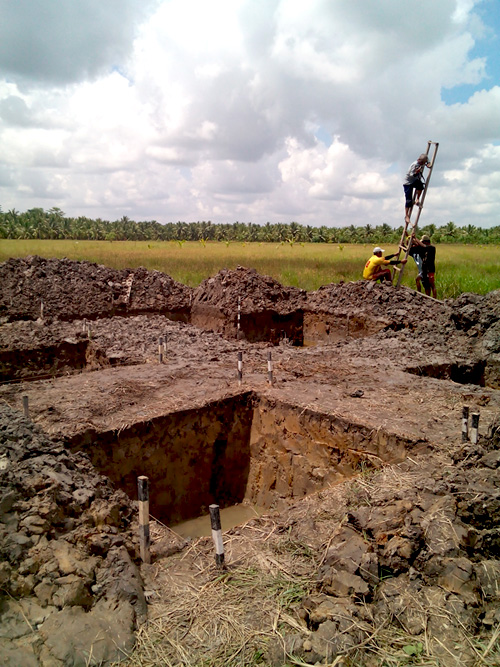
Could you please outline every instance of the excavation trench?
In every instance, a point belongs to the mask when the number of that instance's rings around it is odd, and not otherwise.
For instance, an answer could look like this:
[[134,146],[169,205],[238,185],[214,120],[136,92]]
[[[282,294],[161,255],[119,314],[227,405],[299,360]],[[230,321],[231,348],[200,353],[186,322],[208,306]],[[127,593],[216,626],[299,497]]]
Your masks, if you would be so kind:
[[70,340],[64,340],[57,343],[30,349],[9,349],[0,351],[0,383],[15,380],[34,380],[46,377],[51,377],[69,372],[81,371],[95,364],[102,365],[105,361],[105,356],[103,352],[97,349],[87,340],[74,341]]
[[[227,338],[242,337],[250,343],[265,342],[277,345],[285,340],[295,346],[299,346],[370,336],[390,325],[386,320],[355,315],[304,312],[300,309],[284,315],[270,310],[241,314],[239,330],[236,318],[227,316],[219,309],[208,306],[198,307],[191,313],[191,323],[200,329],[219,332]],[[0,350],[0,383],[21,380],[27,381],[59,376],[64,374],[88,370],[111,365],[125,365],[137,363],[137,359],[110,352],[100,348],[99,343],[79,335],[49,344],[30,347],[16,347]],[[163,313],[171,320],[185,321],[185,317],[175,313]]]
[[366,466],[379,466],[385,463],[402,461],[415,442],[379,429],[373,429],[333,416],[266,399],[250,391],[231,398],[210,403],[201,408],[175,412],[144,422],[138,422],[118,431],[88,431],[69,440],[67,444],[72,450],[85,450],[98,470],[110,478],[134,500],[137,496],[137,476],[149,476],[151,488],[150,503],[151,514],[165,523],[171,525],[205,514],[210,504],[215,502],[226,508],[245,501],[261,508],[280,510],[291,501],[353,476]]
[[249,342],[268,342],[277,346],[284,338],[295,347],[319,343],[330,343],[351,338],[360,338],[373,335],[382,330],[389,328],[397,328],[394,322],[386,318],[372,317],[364,313],[336,313],[305,311],[298,309],[286,314],[281,314],[271,310],[240,313],[239,330],[237,315],[229,315],[217,307],[197,304],[193,309],[191,315],[191,323],[201,329],[216,331],[229,338],[238,337],[238,332]]

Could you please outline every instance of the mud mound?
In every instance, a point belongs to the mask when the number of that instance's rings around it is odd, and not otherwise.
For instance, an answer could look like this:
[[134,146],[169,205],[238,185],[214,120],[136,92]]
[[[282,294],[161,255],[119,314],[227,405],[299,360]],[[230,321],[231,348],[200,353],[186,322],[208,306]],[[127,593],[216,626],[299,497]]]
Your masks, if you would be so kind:
[[473,328],[476,333],[483,333],[488,329],[496,324],[500,319],[500,290],[496,290],[485,295],[480,295],[472,293],[464,293],[454,300],[449,300],[448,302],[452,310],[452,319],[458,329],[468,331]]
[[[203,281],[195,291],[191,313],[191,322],[198,327],[219,332],[226,337],[242,336],[251,342],[267,341],[275,345],[285,338],[298,346],[303,344],[303,309],[307,293],[303,290],[292,287],[285,287],[272,277],[259,275],[255,269],[238,267],[234,270],[223,269],[215,276]],[[240,305],[240,319],[238,320],[238,301]]]
[[292,287],[286,287],[282,285],[272,277],[258,274],[255,269],[238,267],[234,270],[223,269],[216,275],[202,282],[194,292],[193,309],[202,306],[216,306],[223,314],[236,314],[238,298],[241,298],[241,312],[251,312],[274,311],[280,314],[287,314],[303,307],[306,297],[306,291]]
[[36,426],[6,406],[0,406],[0,437],[2,444],[0,475],[0,569],[2,629],[0,633],[0,654],[2,664],[39,665],[37,658],[44,664],[86,664],[85,657],[93,649],[95,662],[120,659],[133,647],[136,621],[145,618],[146,608],[140,576],[127,551],[135,552],[136,546],[129,529],[133,510],[131,501],[120,491],[115,490],[109,480],[96,472],[85,455],[69,453],[61,444],[50,442]]
[[47,259],[36,256],[30,256],[22,259],[10,259],[0,265],[0,280],[2,287],[0,298],[0,316],[4,316],[9,320],[36,319],[41,316],[61,320],[70,320],[82,318],[92,319],[120,314],[147,312],[171,313],[174,318],[187,319],[192,292],[191,288],[178,283],[167,275],[157,271],[149,271],[144,268],[117,270],[86,261],[81,262],[65,259]]
[[360,280],[355,282],[343,283],[333,283],[322,287],[308,295],[306,311],[331,313],[338,312],[346,312],[355,310],[375,318],[380,317],[405,326],[416,325],[423,320],[428,319],[445,322],[449,320],[450,314],[450,307],[440,302],[428,299],[423,295],[415,291],[404,288],[396,289],[389,285]]
[[[304,601],[300,616],[306,621],[308,633],[296,633],[277,644],[272,664],[280,667],[287,660],[282,647],[293,647],[293,653],[309,665],[332,660],[340,653],[349,654],[353,664],[387,664],[383,659],[371,662],[359,647],[370,644],[370,653],[397,655],[396,634],[402,630],[407,633],[407,643],[426,640],[429,651],[440,665],[477,665],[477,655],[471,647],[473,635],[487,637],[500,619],[498,581],[500,570],[498,551],[500,505],[498,495],[499,439],[495,437],[481,439],[480,444],[455,447],[449,459],[438,453],[426,466],[422,460],[417,467],[410,461],[366,480],[357,480],[350,494],[332,546],[328,546],[319,569],[317,591]],[[306,523],[294,522],[295,539],[302,544],[315,539]],[[371,641],[387,625],[386,638]],[[497,664],[493,656],[488,664]]]

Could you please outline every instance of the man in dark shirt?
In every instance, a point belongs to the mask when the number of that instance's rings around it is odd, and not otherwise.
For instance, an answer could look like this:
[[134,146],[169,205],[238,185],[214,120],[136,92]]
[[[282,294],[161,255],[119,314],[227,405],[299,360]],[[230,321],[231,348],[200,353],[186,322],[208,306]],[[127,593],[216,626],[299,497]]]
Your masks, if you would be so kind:
[[433,298],[437,298],[437,294],[435,284],[435,262],[436,248],[431,243],[429,236],[423,235],[420,241],[415,237],[413,239],[411,248],[409,253],[415,261],[419,270],[419,274],[416,279],[417,288],[420,293],[423,285],[426,295],[430,296],[432,291]]

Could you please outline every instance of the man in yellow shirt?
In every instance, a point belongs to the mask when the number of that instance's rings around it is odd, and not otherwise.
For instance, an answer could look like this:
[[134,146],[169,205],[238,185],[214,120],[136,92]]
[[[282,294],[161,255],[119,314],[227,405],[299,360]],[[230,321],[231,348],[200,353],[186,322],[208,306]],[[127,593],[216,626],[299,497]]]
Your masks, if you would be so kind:
[[408,261],[406,259],[400,260],[392,260],[395,255],[390,255],[385,258],[383,256],[384,249],[376,246],[373,251],[373,255],[366,264],[363,273],[363,277],[364,279],[376,281],[380,279],[381,282],[387,280],[392,283],[392,279],[391,270],[388,268],[383,268],[389,265],[404,264]]

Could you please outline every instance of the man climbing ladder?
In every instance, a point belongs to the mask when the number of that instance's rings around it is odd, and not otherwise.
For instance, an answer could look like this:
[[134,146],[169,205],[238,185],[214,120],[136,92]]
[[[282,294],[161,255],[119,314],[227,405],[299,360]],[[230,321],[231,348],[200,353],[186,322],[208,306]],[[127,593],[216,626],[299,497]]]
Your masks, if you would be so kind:
[[[397,258],[399,261],[401,252],[404,252],[404,259],[408,259],[411,246],[416,233],[420,216],[422,211],[437,153],[439,143],[428,141],[426,153],[422,153],[416,161],[410,165],[404,185],[405,197],[405,220],[402,234],[398,249]],[[402,281],[404,269],[406,263],[402,263],[400,268],[394,265],[394,272],[393,279],[398,272],[398,278],[395,287],[399,287]],[[417,211],[414,221],[412,221],[412,214],[415,207]],[[424,180],[423,173],[424,167],[429,170]],[[430,155],[431,147],[433,148],[432,156]]]
[[403,185],[405,196],[405,222],[409,224],[412,211],[414,205],[421,206],[420,199],[421,194],[424,189],[425,181],[423,174],[424,167],[431,168],[428,155],[423,152],[416,161],[411,164],[406,175],[405,181]]

